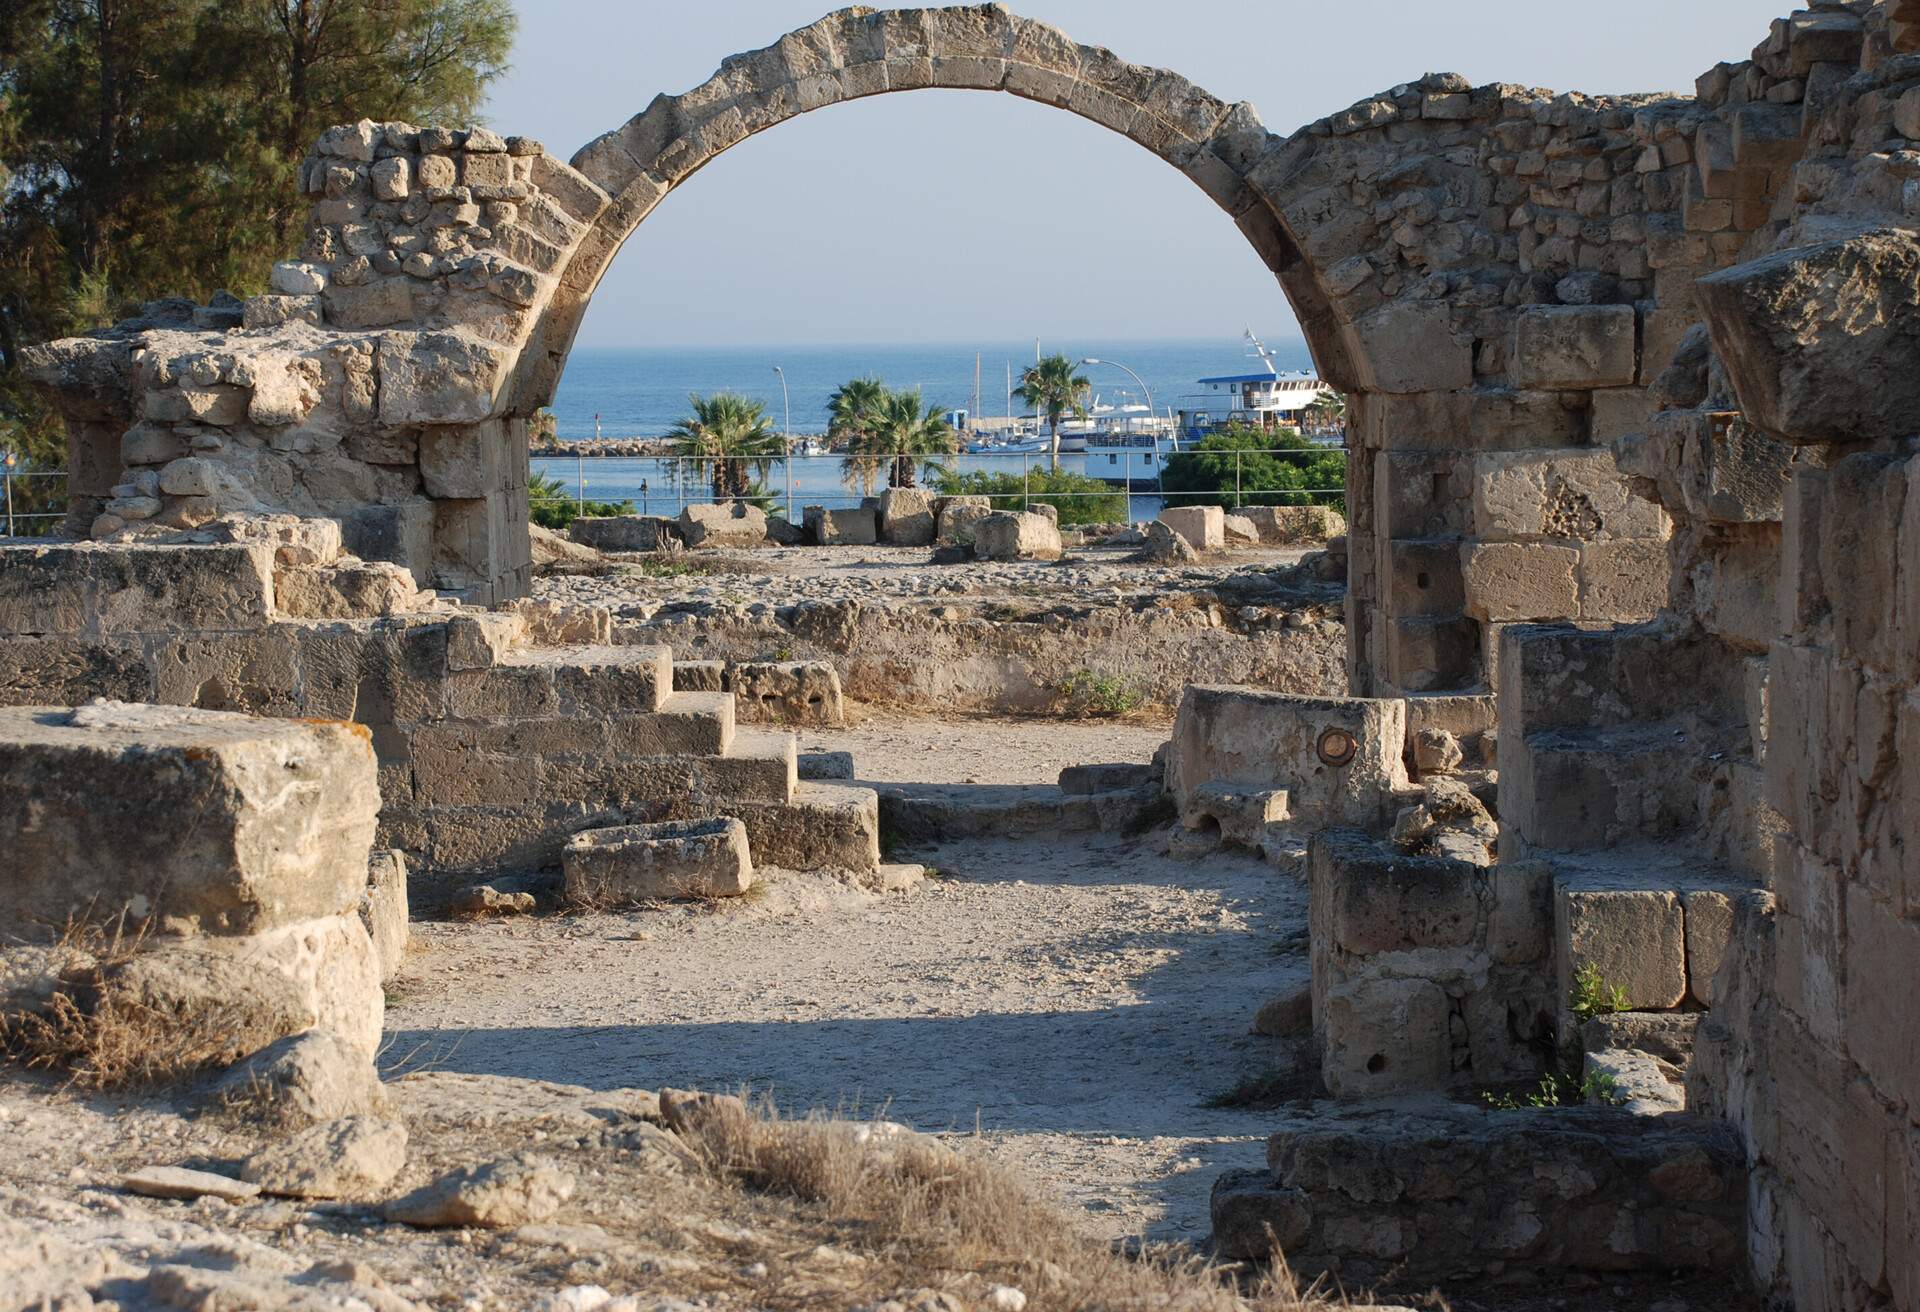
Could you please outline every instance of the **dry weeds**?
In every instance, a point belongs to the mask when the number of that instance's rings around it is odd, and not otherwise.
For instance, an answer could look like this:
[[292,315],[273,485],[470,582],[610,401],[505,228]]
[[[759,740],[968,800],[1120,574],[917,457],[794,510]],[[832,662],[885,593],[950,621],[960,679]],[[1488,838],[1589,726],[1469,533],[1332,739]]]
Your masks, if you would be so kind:
[[771,1105],[704,1096],[669,1113],[676,1129],[704,1158],[717,1178],[809,1204],[882,1265],[863,1282],[869,1295],[882,1272],[900,1287],[1004,1283],[1028,1294],[1030,1312],[1077,1312],[1095,1308],[1182,1309],[1200,1312],[1311,1312],[1351,1306],[1315,1288],[1301,1289],[1279,1255],[1263,1273],[1212,1265],[1181,1246],[1136,1246],[1125,1252],[1088,1239],[1068,1213],[973,1141],[956,1148],[883,1121],[858,1124],[821,1118],[785,1121]]
[[0,1012],[0,1058],[31,1069],[66,1072],[70,1086],[89,1091],[112,1090],[162,1083],[236,1061],[261,1043],[256,1028],[208,1006],[185,1006],[123,986],[120,972],[143,951],[149,933],[144,925],[130,927],[124,914],[110,921],[78,920],[69,922],[48,952],[53,980],[47,998],[31,1006]]

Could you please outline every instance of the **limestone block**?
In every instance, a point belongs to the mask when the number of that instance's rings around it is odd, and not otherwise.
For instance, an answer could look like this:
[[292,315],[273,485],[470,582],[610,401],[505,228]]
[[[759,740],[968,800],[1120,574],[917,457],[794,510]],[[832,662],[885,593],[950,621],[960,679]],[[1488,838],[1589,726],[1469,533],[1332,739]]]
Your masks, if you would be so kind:
[[1369,1098],[1444,1087],[1452,1072],[1452,1045],[1447,994],[1430,980],[1365,977],[1333,986],[1326,997],[1322,1075],[1329,1091],[1335,1098]]
[[414,319],[413,284],[407,277],[384,277],[355,286],[336,285],[329,287],[324,296],[327,321],[336,327],[348,329],[370,329],[409,322]]
[[456,616],[446,622],[447,669],[452,672],[489,668],[499,663],[526,635],[526,623],[518,612],[478,612]]
[[1467,613],[1478,619],[1497,622],[1526,621],[1572,618],[1579,613],[1579,595],[1574,573],[1581,556],[1574,548],[1536,543],[1479,543],[1462,548]]
[[936,530],[933,494],[920,489],[888,488],[881,496],[880,518],[882,538],[887,544],[905,546],[927,546],[934,541]]
[[745,824],[751,852],[760,865],[795,870],[833,869],[867,876],[880,869],[880,803],[876,790],[828,781],[799,782],[785,801],[728,801],[725,808]]
[[475,337],[463,330],[430,333],[389,332],[381,336],[376,356],[379,379],[379,419],[385,425],[399,426],[414,424],[450,425],[477,423],[493,416],[513,356],[507,347]]
[[418,608],[421,599],[410,572],[398,565],[383,561],[343,561],[328,565],[284,568],[275,570],[275,603],[280,615],[300,619],[350,619],[403,614]]
[[1686,964],[1691,995],[1707,1008],[1714,1005],[1714,982],[1726,953],[1733,923],[1733,901],[1726,893],[1714,890],[1689,890],[1682,893],[1685,925]]
[[1637,382],[1637,313],[1631,305],[1597,306],[1533,306],[1522,311],[1515,320],[1511,373],[1514,385],[1524,388],[1596,388],[1627,387]]
[[1920,237],[1907,230],[1879,230],[1844,240],[1807,245],[1771,254],[1701,278],[1696,289],[1712,340],[1747,421],[1782,441],[1796,444],[1900,438],[1920,430],[1920,373],[1910,366],[1920,348],[1920,316],[1911,311],[1920,298]]
[[1390,573],[1390,589],[1385,600],[1386,607],[1396,616],[1458,616],[1464,609],[1466,598],[1460,545],[1451,539],[1395,540],[1388,544],[1388,565]]
[[936,543],[942,546],[972,546],[975,528],[980,520],[993,513],[989,497],[974,498],[947,498],[939,511]]
[[741,501],[708,505],[689,505],[682,510],[678,522],[680,534],[689,547],[750,547],[762,545],[766,540],[766,514],[756,506]]
[[1416,770],[1422,775],[1451,773],[1459,768],[1464,758],[1464,752],[1456,736],[1447,729],[1429,727],[1411,731],[1411,751]]
[[1496,866],[1492,872],[1493,904],[1487,914],[1486,947],[1494,962],[1504,965],[1528,965],[1546,961],[1552,946],[1554,894],[1552,871],[1544,862],[1507,862]]
[[1054,519],[1041,514],[1016,512],[991,512],[974,525],[974,551],[977,558],[984,560],[1058,560],[1062,554],[1061,538]]
[[[1362,370],[1370,376],[1374,390],[1390,393],[1446,392],[1473,386],[1474,378],[1472,336],[1455,331],[1450,310],[1445,304],[1422,301],[1396,301],[1364,315],[1351,326],[1359,348]],[[1344,208],[1352,210],[1351,201],[1343,201]]]
[[1334,948],[1359,957],[1427,948],[1461,948],[1473,943],[1479,938],[1481,871],[1476,865],[1432,857],[1409,856],[1354,829],[1327,828],[1316,831],[1309,842],[1308,876],[1317,927],[1323,929]]
[[1323,541],[1344,534],[1347,530],[1346,519],[1332,508],[1319,506],[1274,506],[1270,507],[1248,507],[1239,513],[1254,525],[1263,544],[1286,545]]
[[504,489],[508,482],[508,457],[505,432],[496,423],[431,428],[420,437],[418,459],[424,491],[432,498],[471,499],[485,498]]
[[1602,389],[1592,392],[1592,423],[1591,438],[1594,446],[1609,446],[1622,436],[1644,431],[1654,408],[1651,390],[1638,386]]
[[878,517],[875,511],[867,508],[827,509],[817,506],[809,506],[804,509],[803,519],[809,533],[818,545],[872,545],[878,541]]
[[726,662],[719,660],[702,660],[698,661],[675,661],[673,667],[673,687],[675,692],[695,691],[720,692],[726,689]]
[[574,542],[603,551],[655,551],[667,549],[667,544],[680,542],[678,524],[665,516],[635,516],[575,517],[568,526],[568,535]]
[[1580,544],[1578,570],[1580,602],[1576,613],[1580,619],[1634,622],[1651,618],[1667,605],[1668,593],[1669,555],[1665,540],[1630,538]]
[[1569,539],[1591,541],[1603,538],[1665,538],[1670,530],[1667,515],[1658,505],[1632,493],[1610,450],[1557,451],[1484,453],[1475,459],[1473,485],[1475,535],[1485,539]]
[[1562,885],[1556,889],[1555,910],[1556,964],[1563,1003],[1572,996],[1575,978],[1583,967],[1594,966],[1606,986],[1624,990],[1629,1010],[1664,1010],[1678,1007],[1688,993],[1683,908],[1678,894],[1662,890],[1583,890]]
[[0,710],[0,830],[12,834],[13,881],[0,916],[0,927],[26,937],[66,923],[69,917],[109,919],[125,909],[165,934],[251,934],[289,923],[353,912],[363,891],[378,799],[371,748],[365,730],[346,724],[257,719],[219,712],[101,702],[73,711],[27,708]]
[[410,939],[406,859],[403,853],[393,850],[373,852],[369,862],[367,887],[359,902],[358,914],[372,944],[381,982],[390,981],[402,967]]
[[1479,644],[1478,624],[1470,618],[1443,616],[1384,617],[1385,624],[1386,671],[1391,687],[1410,694],[1471,686],[1476,680],[1475,658]]
[[1408,787],[1403,758],[1406,707],[1398,700],[1299,697],[1247,688],[1195,685],[1183,694],[1168,759],[1167,784],[1183,816],[1203,814],[1205,785],[1229,782],[1247,793],[1285,789],[1293,818],[1305,824],[1377,824],[1387,816],[1395,790]]
[[1242,515],[1237,514],[1225,516],[1223,523],[1225,540],[1235,546],[1244,546],[1257,545],[1261,541],[1259,530],[1252,520]]
[[[208,1022],[233,1034],[232,1061],[284,1037],[315,1029],[331,1032],[359,1053],[371,1057],[379,1048],[384,1010],[379,963],[372,943],[353,906],[344,913],[290,922],[249,934],[155,938],[110,976],[109,987],[119,994],[191,1026]],[[356,864],[364,878],[364,854]]]
[[583,905],[615,904],[660,898],[739,896],[753,883],[747,831],[741,820],[722,817],[710,820],[680,821],[584,831],[573,836],[562,851],[562,866],[568,898]]
[[1175,531],[1197,552],[1205,553],[1222,551],[1225,546],[1225,512],[1218,506],[1191,506],[1164,509],[1158,517],[1159,521]]
[[839,677],[832,663],[824,661],[794,662],[743,662],[730,669],[729,681],[740,719],[744,722],[823,726],[837,726],[844,723],[844,705]]
[[15,635],[66,635],[96,637],[127,633],[257,629],[270,621],[273,603],[272,553],[262,545],[157,546],[101,543],[97,544],[0,546],[0,633]]

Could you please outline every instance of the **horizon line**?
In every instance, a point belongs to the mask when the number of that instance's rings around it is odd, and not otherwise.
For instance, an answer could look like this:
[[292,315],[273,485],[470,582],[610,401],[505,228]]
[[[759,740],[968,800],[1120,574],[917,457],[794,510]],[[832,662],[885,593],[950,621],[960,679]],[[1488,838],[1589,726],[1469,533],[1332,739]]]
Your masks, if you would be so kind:
[[[750,350],[865,349],[964,348],[970,350],[986,349],[980,343],[986,339],[951,338],[919,340],[802,340],[779,342],[766,341],[654,342],[580,342],[573,348],[575,352],[594,350],[717,350],[746,351]],[[1152,345],[1179,344],[1209,344],[1241,340],[1241,335],[1205,336],[1103,336],[1095,334],[1057,334],[1056,339],[1077,339],[1100,343]],[[1288,334],[1263,337],[1264,341],[1306,345],[1306,338],[1296,329]],[[1029,338],[986,340],[986,346],[1001,347],[1015,341],[1024,346]],[[1044,345],[1047,334],[1039,338]]]

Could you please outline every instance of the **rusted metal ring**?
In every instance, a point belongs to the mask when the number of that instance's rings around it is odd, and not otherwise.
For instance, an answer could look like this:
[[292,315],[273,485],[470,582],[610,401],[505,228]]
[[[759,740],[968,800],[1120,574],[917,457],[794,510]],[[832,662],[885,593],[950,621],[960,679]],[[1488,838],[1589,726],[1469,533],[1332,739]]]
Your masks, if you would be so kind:
[[1316,750],[1320,760],[1326,764],[1338,767],[1350,763],[1357,753],[1358,743],[1354,736],[1344,729],[1333,727],[1321,731],[1316,744]]

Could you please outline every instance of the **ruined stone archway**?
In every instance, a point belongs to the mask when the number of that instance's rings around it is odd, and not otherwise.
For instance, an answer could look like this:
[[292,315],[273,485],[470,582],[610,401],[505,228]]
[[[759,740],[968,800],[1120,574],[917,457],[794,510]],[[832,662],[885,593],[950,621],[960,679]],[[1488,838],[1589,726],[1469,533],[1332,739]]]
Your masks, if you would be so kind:
[[[179,532],[227,513],[271,511],[337,519],[354,554],[403,564],[417,580],[481,603],[523,595],[529,587],[527,420],[551,395],[584,312],[610,261],[666,193],[746,136],[843,99],[929,88],[1000,90],[1077,113],[1129,137],[1184,172],[1227,212],[1290,297],[1322,374],[1353,397],[1349,462],[1348,645],[1354,692],[1470,693],[1469,721],[1490,726],[1496,626],[1510,621],[1643,619],[1664,602],[1664,513],[1631,494],[1608,448],[1647,411],[1647,387],[1696,315],[1686,297],[1658,296],[1656,283],[1733,252],[1764,215],[1751,205],[1734,213],[1735,229],[1693,236],[1732,202],[1689,202],[1691,98],[1560,96],[1430,74],[1281,137],[1174,73],[1134,65],[996,5],[901,11],[845,10],[725,64],[706,84],[651,106],[565,163],[526,138],[364,120],[323,133],[299,174],[313,205],[300,257],[275,267],[273,294],[206,307],[171,303],[106,333],[35,349],[27,363],[67,416],[71,438],[70,528],[101,539]],[[1781,153],[1765,141],[1749,163],[1763,181]]]
[[514,412],[526,414],[549,402],[592,293],[617,253],[664,197],[720,154],[748,137],[806,112],[869,96],[922,89],[999,91],[1067,110],[1131,139],[1182,171],[1229,215],[1279,281],[1293,305],[1322,374],[1347,391],[1367,390],[1364,357],[1345,336],[1326,290],[1271,204],[1249,180],[1281,139],[1266,131],[1249,103],[1229,104],[1170,71],[1131,64],[1106,49],[1078,44],[1051,26],[1014,15],[1001,4],[904,11],[843,10],[789,34],[764,49],[732,57],[704,84],[679,96],[661,95],[625,125],[590,142],[570,163],[610,197],[557,271],[557,284],[530,335],[514,384]]

